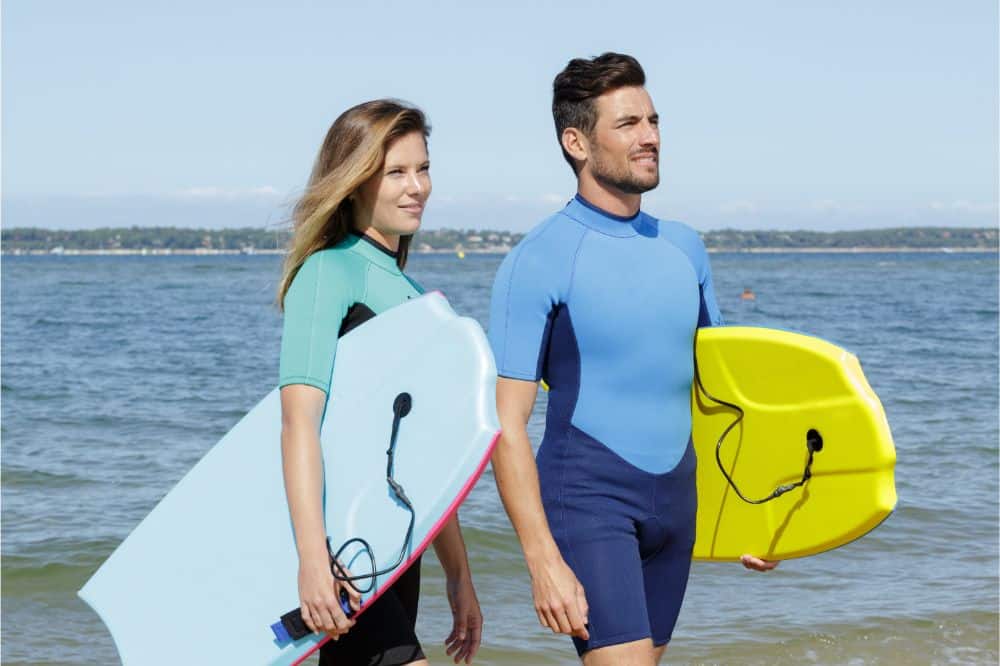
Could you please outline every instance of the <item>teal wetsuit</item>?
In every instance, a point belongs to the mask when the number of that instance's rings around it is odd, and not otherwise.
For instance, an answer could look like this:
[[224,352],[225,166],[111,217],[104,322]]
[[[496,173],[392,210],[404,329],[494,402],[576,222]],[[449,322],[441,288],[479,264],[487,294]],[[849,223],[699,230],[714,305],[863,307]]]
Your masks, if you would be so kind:
[[328,392],[339,337],[348,328],[422,293],[423,289],[397,267],[395,254],[366,236],[352,235],[335,246],[315,253],[308,257],[296,275],[285,297],[284,306],[285,312],[280,361],[280,387],[292,384],[306,384]]
[[[306,384],[328,392],[335,360],[338,338],[355,326],[388,309],[422,293],[423,289],[398,268],[395,254],[367,236],[352,235],[333,247],[312,254],[303,264],[286,293],[284,303],[285,315],[281,348],[279,385]],[[337,641],[328,641],[321,649],[320,664],[363,663],[404,664],[424,657],[415,630],[420,577],[420,561],[414,564],[358,618],[354,627]]]

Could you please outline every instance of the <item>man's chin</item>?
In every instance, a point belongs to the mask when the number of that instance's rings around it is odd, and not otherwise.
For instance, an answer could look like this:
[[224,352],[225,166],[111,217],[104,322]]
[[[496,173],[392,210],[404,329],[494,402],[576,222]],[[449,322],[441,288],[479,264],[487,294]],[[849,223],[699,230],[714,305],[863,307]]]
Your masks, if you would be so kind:
[[618,186],[623,191],[630,194],[641,194],[654,189],[658,186],[659,182],[658,174],[655,178],[634,178]]
[[613,187],[626,194],[642,194],[657,187],[659,183],[659,176],[658,172],[654,174],[641,174],[629,173],[626,175],[615,177],[597,172],[594,175],[595,179],[607,186]]

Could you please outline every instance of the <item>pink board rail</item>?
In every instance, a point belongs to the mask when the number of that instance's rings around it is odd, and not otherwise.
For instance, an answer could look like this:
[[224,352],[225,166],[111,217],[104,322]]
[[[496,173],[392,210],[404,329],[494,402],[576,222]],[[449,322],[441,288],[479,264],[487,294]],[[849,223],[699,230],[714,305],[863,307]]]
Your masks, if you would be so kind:
[[[503,432],[498,430],[493,436],[485,453],[472,474],[443,514],[434,524],[403,564],[400,565],[384,585],[380,587],[377,591],[358,612],[356,616],[361,614],[391,586],[423,553],[430,545],[447,523],[457,512],[459,508],[481,477]],[[298,666],[314,654],[331,639],[328,635],[318,642],[292,663],[292,666]]]

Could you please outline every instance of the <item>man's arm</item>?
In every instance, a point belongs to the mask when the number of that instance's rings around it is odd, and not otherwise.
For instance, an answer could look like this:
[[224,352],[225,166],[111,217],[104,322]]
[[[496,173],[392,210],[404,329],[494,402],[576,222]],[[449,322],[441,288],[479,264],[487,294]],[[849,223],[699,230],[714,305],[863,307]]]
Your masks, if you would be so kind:
[[[696,256],[700,258],[699,284],[701,301],[698,327],[721,326],[724,322],[716,297],[708,253],[700,237],[695,234],[696,243],[695,248]],[[749,554],[743,554],[740,559],[744,567],[750,570],[761,571],[769,571],[778,566],[779,562],[766,560]]]
[[554,632],[568,634],[587,640],[590,636],[586,628],[588,608],[583,587],[564,560],[551,533],[542,506],[538,474],[527,430],[527,424],[534,406],[538,388],[536,382],[499,377],[497,384],[497,410],[503,434],[491,458],[499,494],[521,544],[532,581],[533,600],[540,623]]

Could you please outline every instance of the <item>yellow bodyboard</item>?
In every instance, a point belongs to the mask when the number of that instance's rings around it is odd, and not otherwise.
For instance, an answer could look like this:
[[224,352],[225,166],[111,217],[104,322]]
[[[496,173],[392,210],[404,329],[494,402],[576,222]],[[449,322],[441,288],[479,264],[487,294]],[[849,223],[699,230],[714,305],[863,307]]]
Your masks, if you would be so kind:
[[[692,388],[692,435],[697,454],[698,511],[695,559],[733,561],[745,552],[776,561],[824,552],[857,539],[879,525],[895,509],[895,448],[883,407],[865,377],[855,355],[819,338],[773,329],[734,326],[699,329],[696,340],[696,359],[700,380]],[[724,430],[737,419],[739,412],[711,398],[739,405],[744,411],[743,420],[724,437],[719,454],[723,466],[743,495],[752,500],[770,495],[778,486],[800,481],[809,455],[806,443],[807,432],[814,429],[822,438],[822,449],[815,453],[809,481],[764,504],[754,505],[741,500],[719,469],[715,447]]]

